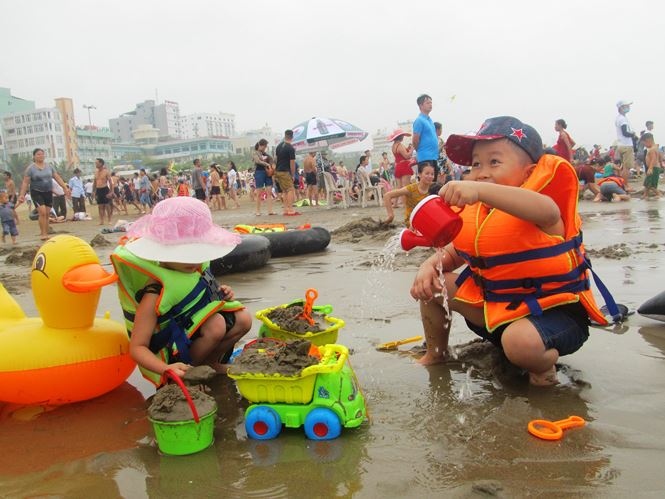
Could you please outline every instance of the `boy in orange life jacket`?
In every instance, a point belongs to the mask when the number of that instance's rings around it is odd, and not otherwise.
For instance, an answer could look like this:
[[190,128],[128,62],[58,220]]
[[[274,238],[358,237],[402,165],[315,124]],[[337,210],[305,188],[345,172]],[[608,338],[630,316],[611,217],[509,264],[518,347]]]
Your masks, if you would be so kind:
[[[439,194],[448,204],[465,208],[461,215],[465,223],[460,233],[444,250],[443,267],[450,309],[463,315],[472,331],[502,348],[511,363],[528,370],[532,385],[556,384],[555,364],[559,357],[577,351],[588,338],[589,316],[603,325],[608,323],[597,307],[589,288],[588,272],[583,255],[577,201],[579,184],[573,167],[562,158],[543,154],[541,139],[536,130],[513,117],[498,117],[486,120],[476,136],[451,135],[446,144],[446,150],[453,163],[471,166],[470,181],[453,181],[442,187]],[[422,263],[411,289],[411,295],[420,302],[421,315],[427,342],[427,352],[419,361],[425,365],[443,362],[447,359],[450,322],[446,320],[441,301],[433,298],[441,289],[437,273],[438,254]],[[459,275],[452,272],[465,263],[469,266]]]

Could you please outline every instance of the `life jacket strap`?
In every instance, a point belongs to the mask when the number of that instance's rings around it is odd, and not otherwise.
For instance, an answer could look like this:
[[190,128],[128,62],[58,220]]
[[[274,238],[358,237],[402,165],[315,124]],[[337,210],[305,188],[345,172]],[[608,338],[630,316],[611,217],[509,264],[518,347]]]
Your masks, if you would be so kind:
[[[152,336],[149,344],[149,348],[154,354],[165,348],[171,349],[175,345],[178,351],[178,356],[181,361],[187,363],[191,363],[191,357],[189,353],[189,347],[191,341],[187,334],[187,330],[193,326],[192,316],[212,302],[209,292],[204,293],[201,299],[184,312],[183,309],[200,295],[204,291],[208,290],[208,285],[205,279],[201,278],[193,289],[177,304],[159,318],[159,323],[166,325]],[[125,317],[129,319],[128,315],[131,315],[133,321],[133,314],[125,314]]]
[[583,261],[579,266],[568,273],[534,278],[529,277],[518,279],[490,280],[472,272],[472,277],[477,285],[485,291],[496,291],[519,288],[529,289],[534,288],[540,290],[544,284],[556,282],[567,282],[577,280],[584,275],[589,266]]
[[589,289],[590,284],[588,279],[585,279],[569,283],[554,289],[543,291],[542,289],[525,293],[497,293],[490,291],[484,291],[484,300],[488,302],[507,303],[506,309],[511,310],[515,310],[521,303],[526,303],[532,315],[537,316],[542,315],[543,311],[537,300],[544,297],[565,293],[578,293]]
[[585,254],[582,257],[593,277],[594,282],[604,301],[608,311],[616,323],[622,319],[622,315],[610,291],[593,269],[590,261]]
[[552,246],[513,253],[484,257],[470,255],[460,250],[456,249],[457,253],[472,267],[482,269],[489,269],[497,266],[552,257],[560,255],[572,250],[578,248],[582,245],[582,235],[581,231],[578,235],[566,241]]

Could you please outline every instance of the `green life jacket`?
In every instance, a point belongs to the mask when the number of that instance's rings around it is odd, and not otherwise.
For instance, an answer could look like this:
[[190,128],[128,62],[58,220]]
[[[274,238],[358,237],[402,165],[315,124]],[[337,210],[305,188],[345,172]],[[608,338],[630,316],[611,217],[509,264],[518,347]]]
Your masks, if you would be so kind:
[[[218,299],[215,279],[209,271],[209,263],[202,264],[200,272],[186,273],[172,270],[162,267],[156,262],[139,258],[122,246],[118,246],[110,257],[119,279],[118,284],[118,293],[128,334],[131,338],[138,301],[135,296],[151,281],[157,281],[163,286],[156,305],[157,324],[148,348],[166,364],[177,361],[191,363],[189,352],[191,338],[201,325],[214,313],[221,311],[236,311],[244,308],[242,304],[236,301],[228,302]],[[158,386],[162,384],[161,375],[140,367],[144,377]]]

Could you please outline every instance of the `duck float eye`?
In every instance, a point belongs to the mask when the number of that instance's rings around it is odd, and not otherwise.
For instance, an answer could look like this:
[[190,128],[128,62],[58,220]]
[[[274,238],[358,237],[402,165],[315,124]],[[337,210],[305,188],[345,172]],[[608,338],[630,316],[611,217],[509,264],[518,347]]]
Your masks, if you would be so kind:
[[34,263],[34,269],[32,270],[36,270],[45,274],[46,257],[45,257],[44,253],[39,253],[36,257]]

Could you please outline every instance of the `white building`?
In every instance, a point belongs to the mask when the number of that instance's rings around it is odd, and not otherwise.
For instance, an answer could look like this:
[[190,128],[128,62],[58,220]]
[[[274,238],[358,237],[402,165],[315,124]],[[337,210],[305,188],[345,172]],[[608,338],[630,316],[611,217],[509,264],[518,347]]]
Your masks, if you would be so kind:
[[173,101],[165,101],[161,104],[154,106],[154,127],[160,129],[160,137],[171,139],[182,139],[181,118],[178,103]]
[[207,137],[232,137],[236,135],[235,128],[235,115],[230,113],[223,113],[199,113],[182,116],[180,119],[180,128],[183,139],[189,139]]
[[114,136],[114,141],[122,143],[132,143],[132,132],[142,125],[150,125],[158,129],[160,138],[173,139],[181,139],[180,116],[178,102],[169,101],[165,101],[161,104],[156,104],[154,100],[147,100],[136,105],[134,110],[124,113],[117,118],[109,119],[109,127]]
[[66,149],[63,130],[63,123],[60,111],[56,108],[40,108],[29,111],[7,114],[1,119],[1,124],[5,141],[5,152],[7,156],[16,155],[27,156],[31,158],[32,152],[35,148],[42,148],[46,154],[46,162],[51,163],[59,163],[67,160]]

